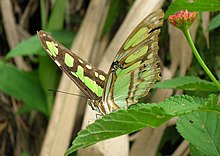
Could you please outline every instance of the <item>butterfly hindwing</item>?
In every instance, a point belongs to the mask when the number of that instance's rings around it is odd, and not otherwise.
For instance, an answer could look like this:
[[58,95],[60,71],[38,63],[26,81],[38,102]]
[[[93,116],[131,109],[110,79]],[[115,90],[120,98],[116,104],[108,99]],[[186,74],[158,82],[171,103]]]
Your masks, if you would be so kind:
[[39,31],[37,34],[44,48],[57,65],[68,75],[71,79],[83,92],[89,99],[96,100],[101,98],[103,94],[104,82],[105,82],[106,74],[102,71],[95,68],[80,58],[75,54],[71,52],[47,33],[43,31]]
[[158,61],[158,57],[157,53],[159,48],[158,45],[158,36],[160,32],[159,26],[162,26],[164,14],[162,10],[157,10],[145,18],[132,32],[122,46],[114,59],[114,60],[108,73],[108,78],[105,85],[104,89],[104,93],[103,100],[110,108],[110,112],[114,110],[121,109],[126,109],[129,105],[137,103],[138,99],[147,95],[152,86],[159,77],[160,70],[157,66]]

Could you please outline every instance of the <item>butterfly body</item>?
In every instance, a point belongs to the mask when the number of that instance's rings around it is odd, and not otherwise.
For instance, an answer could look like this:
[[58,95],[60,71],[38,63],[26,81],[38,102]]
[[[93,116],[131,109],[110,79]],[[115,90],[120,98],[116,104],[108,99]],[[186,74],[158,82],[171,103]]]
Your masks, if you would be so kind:
[[155,81],[159,80],[159,76],[160,70],[157,66],[158,61],[157,54],[159,48],[158,45],[158,36],[160,32],[159,28],[162,24],[164,15],[162,10],[157,10],[145,18],[132,32],[122,46],[116,55],[110,68],[108,74],[95,68],[71,52],[53,38],[47,33],[43,31],[38,32],[38,35],[43,46],[50,56],[54,61],[76,84],[84,93],[88,98],[90,102],[90,106],[102,114],[108,114],[119,109],[127,109],[131,105],[137,103],[139,98],[146,96],[149,91],[152,87]]

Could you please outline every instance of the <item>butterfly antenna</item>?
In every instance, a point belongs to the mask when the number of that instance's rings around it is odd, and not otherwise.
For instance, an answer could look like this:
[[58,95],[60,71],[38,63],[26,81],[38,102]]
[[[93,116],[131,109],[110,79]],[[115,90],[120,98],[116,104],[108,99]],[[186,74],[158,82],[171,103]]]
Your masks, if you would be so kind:
[[83,98],[88,99],[86,96],[80,95],[78,94],[70,93],[63,91],[56,90],[50,89],[48,89],[48,91],[56,93],[59,92],[57,93],[62,93],[70,95],[78,96]]

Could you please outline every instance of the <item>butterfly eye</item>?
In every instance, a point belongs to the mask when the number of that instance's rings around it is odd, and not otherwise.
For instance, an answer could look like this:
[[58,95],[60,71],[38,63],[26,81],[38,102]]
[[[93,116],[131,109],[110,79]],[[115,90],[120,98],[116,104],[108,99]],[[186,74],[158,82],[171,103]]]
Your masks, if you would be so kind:
[[119,62],[120,61],[116,61],[112,63],[112,72],[114,73],[119,67],[121,70],[124,66],[125,65]]
[[118,67],[118,65],[119,61],[114,61],[116,62],[113,62],[111,66],[113,74],[115,72]]
[[119,61],[116,61],[112,63],[112,67],[114,68],[118,68],[117,67],[119,63]]

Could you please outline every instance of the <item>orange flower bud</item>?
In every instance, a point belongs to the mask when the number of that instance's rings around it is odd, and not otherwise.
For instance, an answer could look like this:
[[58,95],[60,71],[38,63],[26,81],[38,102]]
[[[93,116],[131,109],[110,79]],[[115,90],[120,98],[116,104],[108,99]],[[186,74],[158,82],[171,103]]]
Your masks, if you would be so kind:
[[168,19],[169,23],[170,23],[180,29],[188,29],[194,21],[196,16],[196,12],[189,12],[186,10],[182,10],[172,15],[170,15]]

